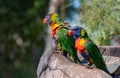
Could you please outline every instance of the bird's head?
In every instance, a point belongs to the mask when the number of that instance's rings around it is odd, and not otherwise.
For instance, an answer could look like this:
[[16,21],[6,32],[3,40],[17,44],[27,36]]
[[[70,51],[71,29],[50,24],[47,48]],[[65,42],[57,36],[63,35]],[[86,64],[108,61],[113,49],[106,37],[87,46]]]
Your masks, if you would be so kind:
[[53,26],[53,24],[65,25],[69,23],[63,21],[57,13],[50,13],[52,14],[47,14],[43,20],[43,23],[45,23],[51,26]]
[[71,28],[68,32],[68,34],[74,36],[76,38],[87,38],[88,37],[87,33],[85,29],[79,26],[73,26],[75,27],[71,27]]
[[43,23],[45,23],[51,26],[53,23],[57,23],[58,22],[60,18],[58,14],[56,13],[50,13],[52,14],[47,14],[43,20]]

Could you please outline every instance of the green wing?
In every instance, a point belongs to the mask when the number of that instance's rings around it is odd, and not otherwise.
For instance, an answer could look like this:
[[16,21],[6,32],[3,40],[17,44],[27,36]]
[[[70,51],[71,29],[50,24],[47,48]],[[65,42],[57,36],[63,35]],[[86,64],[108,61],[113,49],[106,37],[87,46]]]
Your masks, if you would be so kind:
[[99,50],[97,46],[91,41],[90,41],[86,43],[85,46],[86,50],[87,50],[89,55],[93,62],[96,66],[97,67],[103,70],[109,74],[109,71],[108,71],[105,63]]
[[64,52],[68,53],[69,54],[72,61],[73,62],[77,63],[79,61],[80,62],[77,55],[77,50],[75,48],[75,40],[73,36],[69,36],[68,33],[68,28],[64,27],[63,27],[59,29],[56,34],[58,38],[58,44],[62,45],[61,46],[60,49]]

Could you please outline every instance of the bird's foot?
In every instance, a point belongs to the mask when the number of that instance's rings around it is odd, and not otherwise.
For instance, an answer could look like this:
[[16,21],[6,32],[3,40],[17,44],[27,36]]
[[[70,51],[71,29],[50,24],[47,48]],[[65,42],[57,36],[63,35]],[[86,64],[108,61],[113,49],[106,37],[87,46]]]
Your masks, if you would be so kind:
[[84,59],[84,60],[81,61],[81,64],[86,65],[88,65],[88,61]]
[[94,64],[88,64],[87,68],[91,69],[94,68]]

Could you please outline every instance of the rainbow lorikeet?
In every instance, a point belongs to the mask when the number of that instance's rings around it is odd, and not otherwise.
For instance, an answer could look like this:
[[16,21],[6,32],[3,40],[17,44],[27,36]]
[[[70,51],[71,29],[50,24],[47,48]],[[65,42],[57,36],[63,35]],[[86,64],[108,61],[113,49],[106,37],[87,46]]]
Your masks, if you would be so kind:
[[81,27],[77,26],[74,26],[73,28],[72,26],[68,33],[69,35],[73,35],[74,36],[76,40],[75,41],[75,47],[78,51],[79,53],[80,51],[81,55],[83,55],[86,60],[89,60],[87,61],[91,64],[93,64],[98,68],[103,70],[109,74],[110,74],[108,70],[107,69],[106,65],[98,48],[96,44],[94,44],[88,36],[88,35],[85,29]]
[[80,61],[77,55],[77,51],[74,46],[75,46],[74,40],[75,42],[75,40],[73,36],[69,36],[68,33],[68,31],[70,27],[71,26],[67,25],[68,24],[64,22],[57,13],[53,13],[51,14],[47,14],[44,19],[43,22],[48,24],[51,28],[52,33],[51,34],[56,44],[58,50],[60,50],[64,56],[65,55],[68,59],[67,55],[69,54],[69,57],[71,61],[75,63],[79,63]]

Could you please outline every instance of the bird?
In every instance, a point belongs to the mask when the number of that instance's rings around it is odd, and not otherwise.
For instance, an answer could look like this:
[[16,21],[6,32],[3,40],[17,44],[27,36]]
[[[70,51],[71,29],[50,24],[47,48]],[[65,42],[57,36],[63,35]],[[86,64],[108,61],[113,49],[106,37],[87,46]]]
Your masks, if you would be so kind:
[[[50,26],[51,31],[51,35],[53,39],[56,44],[57,50],[60,50],[61,51],[61,55],[62,54],[68,59],[72,62],[76,63],[80,63],[80,61],[77,55],[77,51],[75,47],[75,42],[74,44],[75,40],[74,37],[68,35],[68,30],[69,32],[70,27],[67,22],[64,22],[57,13],[50,13],[52,14],[47,14],[43,20],[43,23],[45,23],[49,26]],[[69,58],[68,56],[69,54]]]
[[99,50],[96,44],[90,39],[86,30],[82,27],[78,26],[73,26],[75,27],[70,27],[72,28],[68,31],[68,35],[73,36],[75,39],[75,47],[79,53],[81,53],[82,56],[88,61],[90,66],[94,65],[93,64],[98,68],[104,71],[109,74],[110,74],[110,73],[107,68],[102,56],[102,55]]

